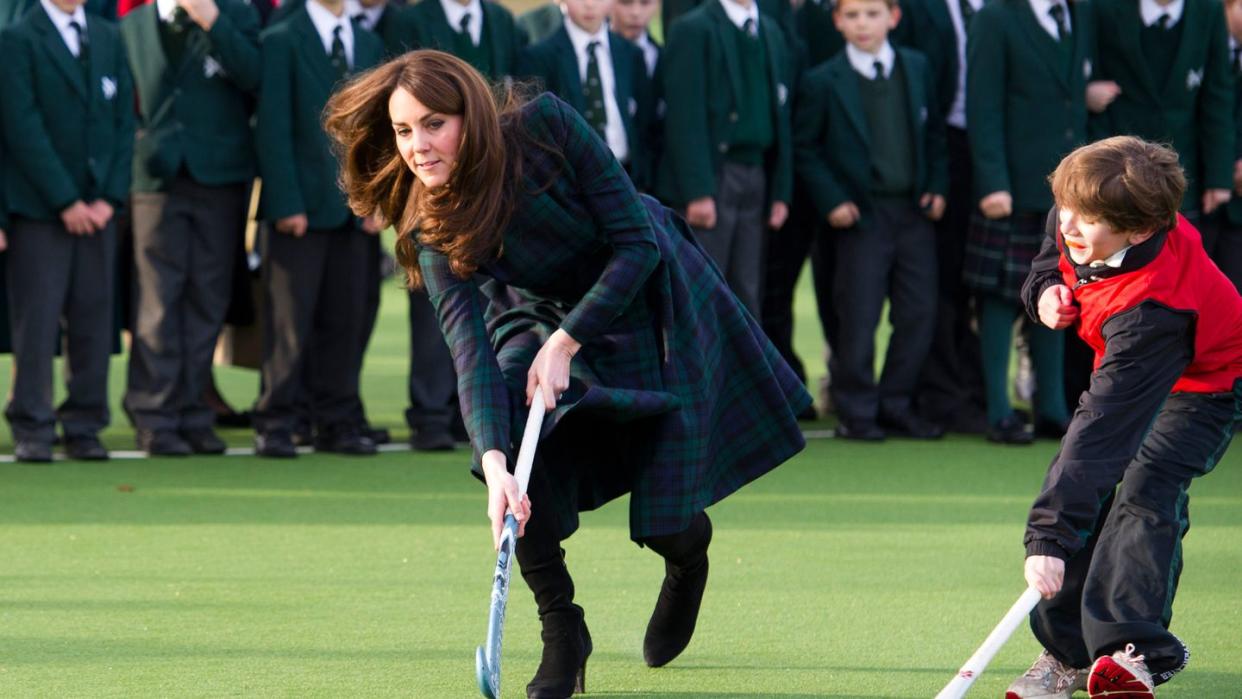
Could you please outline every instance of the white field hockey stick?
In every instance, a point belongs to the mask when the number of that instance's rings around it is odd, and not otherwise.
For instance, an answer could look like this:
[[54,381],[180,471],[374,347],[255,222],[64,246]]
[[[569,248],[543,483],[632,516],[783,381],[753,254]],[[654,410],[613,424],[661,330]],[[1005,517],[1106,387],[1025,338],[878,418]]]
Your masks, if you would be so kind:
[[1027,619],[1041,598],[1040,592],[1030,586],[1013,605],[976,651],[965,663],[954,678],[937,694],[935,699],[961,699],[997,653],[1023,621]]
[[[481,694],[489,699],[500,699],[501,659],[503,628],[510,583],[510,577],[518,536],[518,523],[510,510],[506,515],[498,549],[498,556],[493,578],[493,585],[490,602],[486,645],[476,648],[476,678]],[[541,388],[536,387],[529,411],[520,446],[514,475],[518,485],[518,496],[519,502],[527,491],[535,450],[539,438],[546,409]]]

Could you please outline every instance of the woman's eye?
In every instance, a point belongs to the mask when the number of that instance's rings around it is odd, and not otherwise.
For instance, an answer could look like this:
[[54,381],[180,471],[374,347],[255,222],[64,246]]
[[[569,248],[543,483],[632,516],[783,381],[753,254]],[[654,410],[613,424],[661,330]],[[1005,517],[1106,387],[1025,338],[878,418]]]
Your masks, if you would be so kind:
[[400,128],[396,130],[397,136],[404,138],[410,136],[411,130],[407,128]]
[[433,120],[427,124],[428,129],[432,131],[436,130],[442,126],[443,122],[438,120]]

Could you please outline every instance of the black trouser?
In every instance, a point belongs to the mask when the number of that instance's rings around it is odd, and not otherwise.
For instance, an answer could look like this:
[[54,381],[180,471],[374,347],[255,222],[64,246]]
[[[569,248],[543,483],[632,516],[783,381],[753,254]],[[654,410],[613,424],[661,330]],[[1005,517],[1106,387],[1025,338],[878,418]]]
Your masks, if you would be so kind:
[[1213,261],[1242,294],[1242,224],[1233,223],[1229,219],[1225,208],[1223,206],[1198,222],[1205,250]]
[[[935,256],[935,233],[931,224],[912,202],[903,200],[877,200],[867,213],[867,221],[846,230],[832,231],[836,240],[835,309],[838,326],[833,360],[832,397],[842,421],[874,421],[879,413],[896,414],[909,410],[916,382],[930,345],[935,322],[936,267],[928,262]],[[878,387],[874,376],[875,334],[886,298],[890,299],[890,318],[893,329]]]
[[203,400],[204,390],[211,382],[212,357],[230,298],[234,259],[245,223],[249,186],[242,184],[214,187],[201,185],[183,176],[172,181],[166,192],[138,192],[133,195],[134,300],[133,331],[125,405],[138,429],[165,430],[211,428],[215,415]]
[[1103,506],[1098,525],[1084,548],[1067,563],[1063,589],[1054,599],[1041,601],[1030,618],[1035,637],[1061,661],[1080,669],[1132,642],[1143,656],[1157,684],[1169,680],[1188,660],[1188,648],[1168,630],[1175,593],[1183,564],[1182,540],[1189,528],[1188,489],[1193,479],[1210,472],[1221,459],[1242,416],[1242,380],[1237,381],[1233,393],[1211,394],[1171,393],[1113,495]]
[[[60,421],[65,436],[70,439],[93,436],[110,422],[107,382],[114,329],[113,299],[116,264],[116,231],[112,222],[94,234],[80,236],[69,233],[62,224],[15,218],[11,227],[6,255],[9,311],[11,320],[14,373],[12,389],[5,413],[15,439],[53,443],[56,421]],[[63,324],[66,355],[64,375],[68,390],[66,400],[53,412],[53,359]]]
[[950,126],[947,130],[950,178],[944,216],[935,224],[938,290],[936,298],[936,322],[932,343],[920,373],[915,399],[920,410],[927,418],[952,426],[956,417],[982,413],[984,404],[982,370],[979,339],[973,327],[971,292],[961,281],[969,220],[977,201],[972,188],[971,154],[966,131]]
[[410,290],[408,301],[410,356],[408,391],[410,406],[406,411],[406,420],[411,429],[436,428],[448,430],[456,410],[456,375],[451,354],[441,331],[434,308],[425,290]]
[[293,429],[299,401],[308,398],[316,429],[329,432],[346,427],[355,427],[362,412],[359,391],[363,326],[366,320],[367,270],[375,240],[351,223],[334,230],[310,230],[300,238],[273,231],[269,232],[263,271],[265,295],[263,389],[256,406],[256,428],[261,432]]
[[[800,274],[822,228],[812,202],[798,187],[790,210],[790,216],[782,230],[768,236],[762,304],[761,323],[766,335],[799,378],[805,382],[806,374],[803,363],[793,349],[794,314],[793,310],[795,291]],[[821,319],[829,313],[829,308],[825,306],[819,309]]]

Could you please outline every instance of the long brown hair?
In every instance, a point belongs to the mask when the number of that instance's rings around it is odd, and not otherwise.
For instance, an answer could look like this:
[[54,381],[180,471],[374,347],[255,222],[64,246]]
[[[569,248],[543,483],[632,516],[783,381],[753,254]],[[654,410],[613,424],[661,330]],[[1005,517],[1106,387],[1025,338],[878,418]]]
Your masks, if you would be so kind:
[[[423,284],[417,261],[417,246],[433,247],[447,256],[454,273],[465,279],[483,264],[500,256],[503,232],[513,212],[513,191],[522,176],[513,138],[504,138],[502,127],[526,101],[513,84],[501,84],[494,91],[480,73],[463,60],[438,50],[411,51],[356,78],[330,98],[325,109],[324,126],[341,161],[340,184],[354,213],[362,217],[379,213],[397,228],[396,259],[404,267],[411,287]],[[434,189],[424,188],[398,152],[388,108],[389,96],[398,88],[404,88],[431,112],[462,116],[461,141],[454,166],[445,185]]]

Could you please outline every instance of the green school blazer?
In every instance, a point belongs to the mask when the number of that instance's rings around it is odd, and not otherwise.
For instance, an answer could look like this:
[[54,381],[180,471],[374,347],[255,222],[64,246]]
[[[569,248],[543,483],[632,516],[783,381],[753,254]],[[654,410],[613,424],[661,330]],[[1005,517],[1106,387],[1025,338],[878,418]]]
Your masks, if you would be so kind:
[[[629,152],[629,169],[639,190],[648,188],[652,159],[645,138],[655,107],[642,50],[615,32],[609,32],[610,55],[614,73],[614,95],[627,137]],[[520,71],[522,75],[539,80],[545,89],[555,94],[582,114],[587,108],[574,48],[564,24],[545,41],[524,50]]]
[[[492,52],[491,59],[494,74],[487,77],[493,80],[517,74],[520,50],[526,45],[526,34],[518,28],[512,14],[498,3],[482,0],[483,21],[481,42],[489,46]],[[399,16],[403,25],[402,34],[412,37],[408,49],[436,49],[452,53],[458,28],[450,26],[439,0],[422,0],[404,9]]]
[[[309,228],[316,230],[334,229],[345,224],[352,215],[337,184],[338,164],[320,122],[322,112],[337,83],[335,72],[322,42],[305,8],[301,8],[284,21],[267,29],[261,36],[263,66],[258,105],[256,141],[260,173],[263,181],[261,204],[263,217],[272,220],[303,213],[307,215]],[[355,26],[353,74],[380,63],[384,47],[376,36]]]
[[[0,30],[18,21],[32,8],[40,5],[39,0],[0,0]],[[117,7],[117,0],[86,0],[84,8],[87,13],[99,16],[112,21],[116,21]]]
[[1069,3],[1072,15],[1070,58],[1066,62],[1056,41],[1040,25],[1027,0],[996,0],[979,11],[973,21],[968,40],[967,119],[972,154],[974,191],[977,199],[997,191],[1011,192],[1015,212],[1046,212],[1053,204],[1047,177],[1066,154],[1087,141],[1086,85],[1091,69],[1089,42],[1092,35],[1090,5],[1084,0]]
[[[413,39],[410,30],[412,23],[404,22],[399,17],[405,10],[406,6],[403,0],[389,0],[371,32],[379,37],[383,43],[385,51],[385,58],[396,56],[410,49]],[[268,21],[268,26],[272,26],[289,18],[299,9],[305,5],[306,0],[283,0],[279,6],[273,9]],[[354,21],[356,27],[358,22]]]
[[258,86],[261,73],[258,15],[254,8],[238,0],[217,0],[220,16],[207,33],[196,25],[188,28],[185,52],[178,63],[170,63],[161,41],[158,16],[155,2],[133,9],[122,21],[121,28],[138,97],[140,135],[136,141],[133,168],[133,190],[148,192],[162,190],[183,166],[195,181],[210,186],[247,182],[255,176],[255,157],[250,123],[252,95]]
[[[848,201],[855,202],[865,218],[871,209],[872,166],[869,129],[859,88],[859,77],[843,51],[829,61],[807,72],[800,83],[794,125],[796,169],[822,221],[837,206]],[[930,70],[923,55],[910,49],[897,48],[897,58],[905,75],[909,108],[908,122],[914,131],[916,182],[912,206],[918,206],[918,200],[924,193],[947,194],[948,170],[944,123],[936,107],[936,95]]]
[[1117,81],[1123,90],[1098,121],[1099,136],[1128,134],[1170,143],[1178,152],[1188,178],[1187,194],[1183,202],[1183,210],[1199,210],[1203,188],[1232,189],[1234,142],[1233,81],[1223,9],[1219,0],[1195,0],[1185,3],[1178,52],[1166,83],[1158,86],[1143,57],[1140,35],[1142,24],[1137,0],[1093,0],[1098,48],[1094,79]]
[[[952,107],[957,91],[959,63],[957,48],[957,36],[945,0],[905,0],[901,5],[903,12],[900,24],[890,36],[890,40],[895,44],[921,51],[927,59],[935,79],[937,99],[942,115],[947,116]],[[994,0],[984,0],[985,7]]]
[[5,30],[0,41],[0,114],[8,162],[3,189],[10,213],[41,221],[58,222],[61,211],[78,200],[105,199],[118,208],[129,198],[134,129],[132,83],[121,38],[116,25],[93,15],[87,18],[87,34],[90,47],[89,73],[73,55],[41,5],[36,5],[20,20]]
[[[711,0],[686,13],[672,24],[661,59],[662,89],[666,106],[664,151],[656,182],[656,193],[671,206],[683,209],[691,200],[716,194],[717,176],[723,164],[736,115],[736,104],[742,89],[742,70],[734,46],[736,29],[716,0]],[[790,105],[792,81],[792,61],[781,30],[764,14],[758,26],[768,54],[768,76],[773,89],[771,102],[776,141],[767,156],[768,200],[789,203],[792,190],[792,140],[790,132]]]

